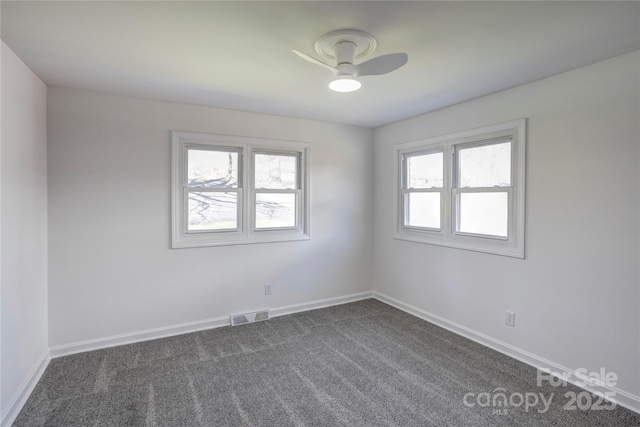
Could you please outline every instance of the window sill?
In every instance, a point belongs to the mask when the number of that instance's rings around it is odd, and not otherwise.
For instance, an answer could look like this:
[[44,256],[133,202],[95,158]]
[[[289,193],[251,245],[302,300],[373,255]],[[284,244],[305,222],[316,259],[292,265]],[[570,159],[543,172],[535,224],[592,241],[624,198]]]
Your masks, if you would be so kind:
[[433,245],[490,254],[510,257],[524,259],[524,247],[520,247],[514,242],[504,240],[492,239],[482,239],[477,237],[465,236],[456,236],[447,238],[441,234],[437,234],[427,236],[422,233],[400,232],[394,234],[393,239],[407,241],[416,243]]
[[[283,233],[264,235],[260,235],[229,237],[224,237],[213,239],[209,236],[204,236],[198,239],[190,238],[177,240],[173,242],[172,249],[179,249],[205,247],[227,246],[238,245],[255,244],[310,240],[311,236],[297,232],[295,233]],[[265,232],[256,232],[260,234]]]

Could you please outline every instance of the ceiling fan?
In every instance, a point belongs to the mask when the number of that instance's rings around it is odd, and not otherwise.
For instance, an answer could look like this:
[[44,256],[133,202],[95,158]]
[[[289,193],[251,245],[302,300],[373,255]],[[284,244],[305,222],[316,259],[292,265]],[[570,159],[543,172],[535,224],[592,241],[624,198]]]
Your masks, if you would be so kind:
[[319,65],[330,70],[334,73],[335,79],[328,85],[331,90],[339,92],[349,92],[357,90],[361,87],[360,77],[372,75],[380,75],[389,73],[401,67],[407,63],[409,56],[405,53],[397,53],[382,55],[358,64],[353,63],[357,59],[362,58],[372,53],[377,44],[376,40],[369,34],[362,31],[350,30],[340,30],[329,33],[320,38],[315,44],[315,51],[326,59],[335,60],[335,66],[325,63],[297,50],[292,50],[296,55],[314,64]]

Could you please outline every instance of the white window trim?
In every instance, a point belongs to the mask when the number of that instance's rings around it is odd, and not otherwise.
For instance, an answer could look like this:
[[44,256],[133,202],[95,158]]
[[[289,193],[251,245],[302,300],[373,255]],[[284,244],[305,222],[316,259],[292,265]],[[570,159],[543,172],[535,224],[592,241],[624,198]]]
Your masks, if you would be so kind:
[[[171,200],[172,218],[172,248],[186,248],[308,240],[311,236],[310,217],[310,144],[301,142],[178,131],[172,131],[172,196]],[[239,160],[239,180],[243,186],[237,189],[238,193],[239,213],[238,230],[224,231],[209,231],[187,232],[187,192],[184,187],[186,168],[186,149],[193,146],[207,148],[238,148],[242,151]],[[299,155],[299,193],[297,227],[275,229],[255,229],[255,195],[253,171],[253,151],[260,152],[281,152]]]
[[[513,121],[426,139],[398,144],[394,148],[395,153],[394,170],[395,181],[394,190],[394,199],[396,203],[394,211],[394,238],[402,240],[520,258],[525,258],[525,231],[526,119]],[[505,239],[491,236],[475,235],[455,232],[456,214],[456,205],[453,199],[460,191],[453,188],[454,175],[454,149],[457,144],[468,144],[500,138],[510,136],[512,143],[511,153],[512,181],[512,188],[499,188],[495,190],[508,191],[510,199],[510,206],[508,231],[509,237]],[[403,167],[403,156],[408,153],[444,150],[444,185],[441,222],[441,230],[423,229],[404,226]]]

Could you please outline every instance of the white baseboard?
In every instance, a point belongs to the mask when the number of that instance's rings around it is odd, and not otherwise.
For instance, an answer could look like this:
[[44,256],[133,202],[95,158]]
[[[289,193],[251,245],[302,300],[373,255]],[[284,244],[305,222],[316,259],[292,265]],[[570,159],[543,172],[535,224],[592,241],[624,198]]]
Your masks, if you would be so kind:
[[50,349],[50,353],[52,358],[117,346],[122,345],[135,343],[162,338],[193,332],[225,326],[229,326],[229,316],[224,316],[200,321],[192,322],[129,333],[94,339],[52,347]]
[[37,384],[45,370],[51,360],[48,348],[40,357],[8,405],[8,409],[2,415],[0,426],[7,427],[13,423]]
[[539,369],[548,369],[553,373],[563,374],[567,377],[567,381],[590,392],[602,394],[606,392],[613,393],[617,404],[640,414],[640,397],[620,389],[602,384],[584,385],[589,379],[574,370],[501,341],[466,327],[450,321],[440,316],[431,313],[381,293],[374,291],[372,296],[378,300],[471,340]]
[[[54,358],[94,350],[162,338],[230,325],[229,316],[224,316],[205,320],[158,328],[94,339],[52,347],[50,349],[50,356]],[[276,317],[294,313],[356,301],[372,297],[374,292],[366,292],[319,300],[270,309],[270,317]]]
[[337,297],[313,301],[312,302],[296,304],[277,308],[270,309],[270,317],[275,317],[322,308],[337,305],[353,302],[374,297],[372,291],[364,292]]

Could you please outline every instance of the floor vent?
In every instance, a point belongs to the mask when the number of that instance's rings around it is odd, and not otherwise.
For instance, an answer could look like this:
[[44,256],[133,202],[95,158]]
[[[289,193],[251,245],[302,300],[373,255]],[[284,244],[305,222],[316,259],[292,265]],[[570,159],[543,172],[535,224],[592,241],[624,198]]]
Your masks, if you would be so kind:
[[268,310],[263,310],[255,312],[235,315],[230,315],[231,326],[235,326],[250,323],[267,320],[269,319],[269,314]]

